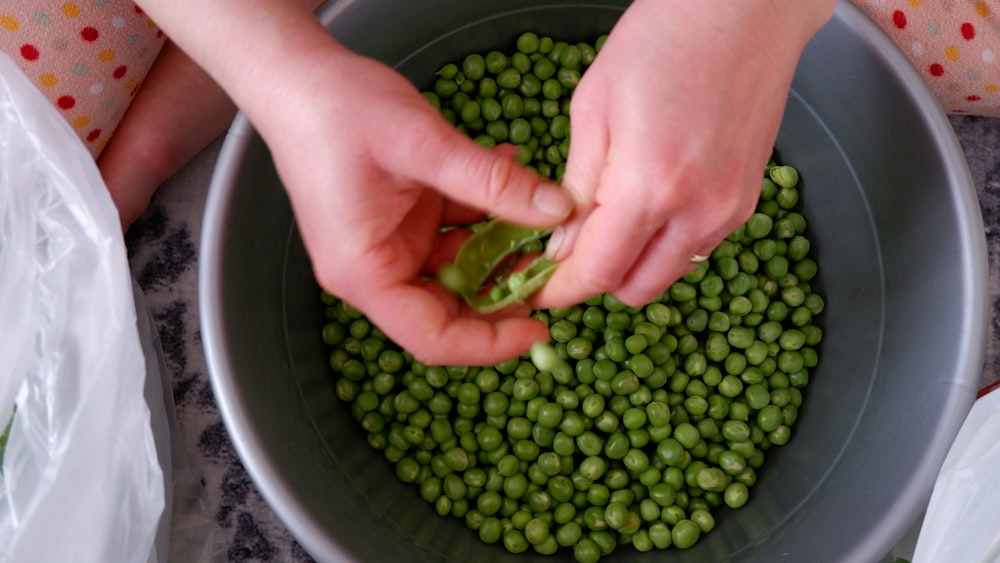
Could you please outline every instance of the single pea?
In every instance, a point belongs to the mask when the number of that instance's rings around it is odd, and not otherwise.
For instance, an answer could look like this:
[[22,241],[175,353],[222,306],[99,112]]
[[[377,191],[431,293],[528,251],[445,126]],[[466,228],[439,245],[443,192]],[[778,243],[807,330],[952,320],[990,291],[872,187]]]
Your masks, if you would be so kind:
[[769,174],[770,179],[781,188],[793,188],[798,184],[799,178],[798,170],[791,166],[784,165],[782,166],[776,166],[770,169]]
[[626,454],[622,461],[627,469],[634,474],[639,474],[649,468],[649,459],[647,454],[642,449],[632,448]]
[[606,438],[604,446],[604,453],[609,459],[616,460],[620,460],[624,458],[631,446],[629,439],[624,433],[618,432],[613,432]]
[[573,557],[577,563],[597,563],[600,559],[602,555],[601,549],[594,540],[587,538],[581,538],[573,546]]
[[751,300],[747,297],[743,295],[738,295],[733,297],[729,304],[729,312],[734,315],[742,317],[745,316],[751,312],[753,307]]
[[[739,420],[728,420],[722,424],[722,435],[728,442],[743,442],[749,440],[750,434],[750,427],[745,421]],[[734,403],[731,407],[731,409],[735,407],[740,403]]]
[[581,540],[583,531],[579,523],[574,521],[570,521],[563,524],[556,532],[556,540],[562,547],[571,547],[577,545]]
[[628,370],[625,370],[620,372],[612,379],[611,384],[613,392],[619,395],[627,395],[635,391],[639,388],[640,383],[639,379],[635,374]]
[[510,141],[516,144],[522,144],[528,142],[532,135],[531,125],[525,118],[514,118],[509,125],[509,137]]
[[475,405],[479,403],[481,394],[479,389],[473,382],[464,382],[459,386],[456,397],[459,403],[469,405]]
[[517,37],[516,44],[517,49],[520,53],[527,54],[534,53],[539,50],[540,44],[540,40],[538,35],[532,32],[525,32]]
[[769,432],[773,431],[779,427],[783,420],[781,409],[774,405],[767,404],[757,413],[757,426],[765,432]]
[[757,212],[752,215],[746,222],[746,235],[754,239],[762,239],[770,234],[773,225],[773,221],[771,217],[765,214]]
[[732,326],[727,333],[727,340],[730,346],[741,349],[745,349],[749,347],[754,340],[755,335],[753,329],[742,326]]
[[[557,100],[562,96],[564,92],[562,84],[556,78],[549,78],[542,81],[541,94],[548,101],[553,101]],[[555,111],[552,116],[558,115],[558,105],[555,105]]]
[[537,424],[547,428],[556,428],[561,422],[563,415],[563,408],[558,404],[554,402],[547,402],[539,408]]
[[788,273],[789,263],[786,257],[780,254],[777,254],[765,262],[764,267],[764,271],[767,277],[773,280],[777,280]]
[[[541,112],[541,102],[537,99],[529,97],[524,99],[524,116],[528,118],[538,116]],[[533,142],[539,142],[539,139],[532,139]]]
[[671,532],[671,537],[673,545],[679,549],[688,549],[694,546],[700,538],[701,532],[700,526],[694,521],[685,518],[677,522],[674,526]]
[[577,69],[561,67],[558,70],[556,74],[556,78],[562,86],[568,90],[572,90],[576,88],[582,76],[580,71]]
[[700,508],[691,511],[689,518],[697,524],[702,533],[709,533],[715,526],[715,520],[710,511],[705,508]]
[[584,432],[586,428],[586,424],[582,416],[575,411],[570,411],[568,412],[564,412],[563,418],[559,425],[560,429],[567,434],[574,437],[578,436]]
[[777,341],[782,349],[793,351],[798,350],[804,346],[806,342],[806,335],[800,330],[794,329],[783,330]]
[[542,89],[542,81],[534,74],[523,74],[518,89],[521,95],[527,98],[533,98],[539,95]]
[[557,66],[550,59],[543,57],[535,61],[532,71],[535,77],[543,81],[547,80],[554,76],[557,70]]
[[675,425],[673,436],[675,440],[683,447],[689,449],[695,446],[695,445],[701,438],[696,427],[689,423],[686,422]]
[[503,545],[509,552],[517,554],[525,552],[530,546],[522,531],[515,528],[511,528],[504,531],[503,536]]
[[672,300],[679,303],[694,300],[697,294],[697,289],[692,285],[686,282],[680,281],[670,286],[668,291]]
[[724,501],[727,506],[734,509],[739,508],[745,505],[749,496],[749,490],[746,484],[734,481],[727,486],[724,495]]

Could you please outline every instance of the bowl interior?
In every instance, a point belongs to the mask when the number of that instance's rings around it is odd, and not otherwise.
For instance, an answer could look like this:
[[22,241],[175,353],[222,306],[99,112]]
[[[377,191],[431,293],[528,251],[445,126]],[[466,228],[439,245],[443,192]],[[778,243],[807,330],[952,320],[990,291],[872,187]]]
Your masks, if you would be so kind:
[[[808,217],[827,305],[820,365],[815,371],[791,443],[771,451],[747,507],[717,513],[717,528],[690,551],[672,553],[676,561],[741,560],[875,560],[890,549],[921,511],[946,450],[972,402],[981,364],[985,321],[985,252],[978,206],[957,142],[920,80],[883,35],[851,6],[844,4],[808,47],[797,73],[776,147],[783,160],[798,167],[803,177],[803,214]],[[220,409],[245,465],[273,507],[301,542],[319,559],[492,561],[508,557],[501,546],[486,546],[457,519],[437,517],[415,488],[397,482],[392,466],[366,445],[363,433],[336,398],[319,330],[324,322],[317,289],[286,198],[264,145],[245,121],[239,120],[223,151],[206,214],[201,279],[205,344]],[[440,65],[470,52],[509,48],[516,34],[528,29],[566,40],[591,40],[610,29],[626,2],[394,2],[334,3],[322,15],[332,33],[352,48],[393,65],[422,87]],[[653,561],[660,555],[628,551],[611,559]]]

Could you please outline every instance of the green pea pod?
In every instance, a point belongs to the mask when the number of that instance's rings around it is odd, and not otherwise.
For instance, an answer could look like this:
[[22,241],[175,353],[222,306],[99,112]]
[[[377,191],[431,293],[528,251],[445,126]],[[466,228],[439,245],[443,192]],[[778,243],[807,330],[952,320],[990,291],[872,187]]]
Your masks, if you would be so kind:
[[527,268],[510,273],[495,283],[489,290],[484,292],[484,286],[491,278],[497,269],[505,260],[521,251],[525,246],[550,234],[551,229],[537,229],[516,225],[493,219],[481,228],[460,247],[453,262],[440,270],[438,279],[446,289],[461,296],[474,310],[484,313],[494,312],[512,304],[521,302],[541,288],[549,279],[558,264],[551,259],[541,256],[532,261]]

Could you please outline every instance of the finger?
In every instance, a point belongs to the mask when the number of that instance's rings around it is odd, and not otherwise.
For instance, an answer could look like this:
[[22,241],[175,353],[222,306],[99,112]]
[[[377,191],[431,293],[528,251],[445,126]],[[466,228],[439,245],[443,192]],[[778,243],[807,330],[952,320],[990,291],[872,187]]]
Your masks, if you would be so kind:
[[421,266],[421,275],[432,277],[436,276],[441,267],[452,262],[461,245],[472,236],[472,232],[466,229],[458,228],[446,231],[438,235],[425,263]]
[[572,124],[572,140],[566,163],[566,169],[562,178],[563,185],[572,193],[578,204],[587,204],[593,202],[602,172],[606,168],[609,149],[609,133],[600,116],[602,105],[591,101],[599,99],[591,91],[587,78],[583,78],[570,104],[570,119]]
[[421,285],[441,302],[449,316],[476,318],[491,322],[496,322],[503,319],[529,316],[534,309],[526,303],[516,303],[502,309],[488,313],[479,313],[434,280],[427,280]]
[[678,214],[659,231],[652,236],[633,266],[615,291],[615,297],[631,306],[639,306],[650,302],[662,293],[673,283],[697,267],[691,260],[694,255],[709,256],[722,241],[752,213],[754,201],[749,206],[742,205],[740,210],[721,221],[721,226],[712,232],[703,233],[704,221],[695,221],[693,217],[703,217],[707,214],[693,210],[687,210]]
[[630,210],[627,204],[610,204],[595,207],[580,230],[572,252],[556,269],[552,277],[537,295],[534,301],[536,306],[548,308],[560,308],[572,306],[598,294],[617,289],[655,230],[645,227],[646,221],[640,212]]
[[487,217],[482,211],[454,201],[449,200],[445,200],[442,212],[441,222],[442,226],[458,226],[469,225],[483,221]]
[[489,365],[502,362],[525,353],[533,343],[550,339],[548,330],[540,321],[528,317],[500,319],[494,322],[478,318],[450,316],[437,296],[423,288],[410,285],[397,285],[375,290],[367,289],[355,297],[363,297],[362,302],[353,301],[388,337],[408,351],[418,360],[429,365]]
[[618,288],[614,290],[614,296],[628,306],[641,306],[650,302],[667,290],[670,285],[695,268],[697,264],[691,263],[691,258],[695,253],[689,244],[678,244],[681,236],[671,236],[671,229],[669,224],[652,237]]
[[551,234],[546,244],[545,255],[556,261],[561,261],[569,256],[584,225],[592,210],[593,205],[578,205],[569,219],[555,228]]
[[[574,203],[564,190],[543,177],[520,165],[503,151],[489,150],[479,145],[440,118],[424,120],[422,125],[412,125],[401,133],[401,142],[391,144],[399,150],[389,150],[383,153],[386,158],[399,157],[411,178],[424,185],[432,187],[450,199],[496,215],[508,221],[529,226],[544,227],[555,225],[569,215]],[[399,169],[401,163],[385,160],[384,165],[391,169]]]

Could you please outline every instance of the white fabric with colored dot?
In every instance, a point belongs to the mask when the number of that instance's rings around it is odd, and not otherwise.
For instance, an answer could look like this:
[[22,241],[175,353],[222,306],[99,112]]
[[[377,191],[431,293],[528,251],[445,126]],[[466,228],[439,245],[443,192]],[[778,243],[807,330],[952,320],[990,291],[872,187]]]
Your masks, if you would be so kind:
[[980,0],[853,0],[872,20],[885,30],[911,61],[947,112],[1000,116],[1000,67],[996,61],[1000,51],[1000,2]]
[[30,79],[59,109],[95,157],[101,152],[126,110],[164,43],[163,34],[143,12],[128,0],[13,0],[0,5],[0,51],[7,53]]

